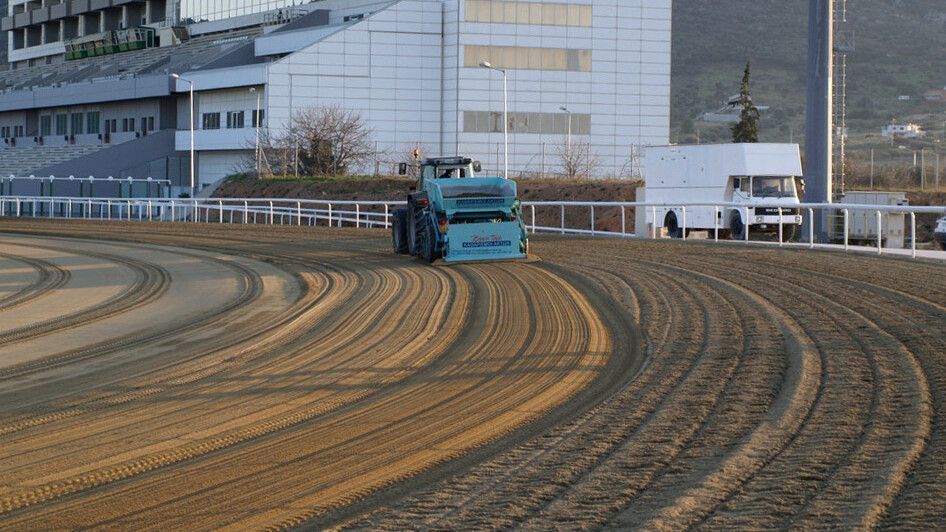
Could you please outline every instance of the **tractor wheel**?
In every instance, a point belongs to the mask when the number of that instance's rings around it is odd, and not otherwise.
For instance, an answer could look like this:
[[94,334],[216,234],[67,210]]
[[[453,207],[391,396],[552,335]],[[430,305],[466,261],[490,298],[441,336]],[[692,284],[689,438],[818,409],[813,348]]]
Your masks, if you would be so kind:
[[731,216],[730,221],[730,238],[733,240],[744,240],[746,235],[745,232],[747,228],[743,222],[740,215],[734,212]]
[[669,212],[665,218],[664,226],[667,230],[668,236],[671,238],[682,238],[682,231],[677,220],[676,214],[673,212]]
[[392,240],[394,252],[398,254],[408,254],[407,223],[407,209],[397,209],[393,211],[391,230],[392,230]]
[[420,246],[420,257],[424,262],[431,263],[436,259],[436,237],[433,226],[428,221],[425,225],[422,231]]

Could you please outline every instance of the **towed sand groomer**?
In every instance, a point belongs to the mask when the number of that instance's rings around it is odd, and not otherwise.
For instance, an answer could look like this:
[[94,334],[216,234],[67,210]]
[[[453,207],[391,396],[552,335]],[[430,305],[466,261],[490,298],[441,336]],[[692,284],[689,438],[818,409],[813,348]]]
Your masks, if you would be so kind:
[[394,252],[415,256],[429,263],[441,258],[448,263],[475,261],[493,261],[523,259],[528,258],[528,233],[522,220],[520,203],[515,182],[501,177],[477,177],[480,165],[466,157],[425,159],[421,164],[417,189],[408,196],[406,208],[395,209],[391,227]]

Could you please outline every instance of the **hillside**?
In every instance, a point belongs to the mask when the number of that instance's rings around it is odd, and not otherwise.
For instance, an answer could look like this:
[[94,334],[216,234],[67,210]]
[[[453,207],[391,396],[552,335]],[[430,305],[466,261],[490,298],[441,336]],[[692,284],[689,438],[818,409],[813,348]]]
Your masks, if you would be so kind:
[[[676,135],[693,131],[692,120],[702,112],[716,108],[723,99],[737,92],[743,66],[748,59],[753,62],[755,100],[761,105],[771,105],[773,109],[763,122],[763,137],[787,141],[793,131],[797,141],[804,128],[807,39],[807,2],[800,0],[785,2],[777,0],[689,0],[674,3],[672,121]],[[922,113],[940,113],[946,111],[946,104],[923,104],[922,95],[927,89],[946,86],[946,2],[941,0],[849,0],[846,28],[855,31],[856,52],[849,56],[849,122],[852,133],[875,130],[883,122]],[[906,102],[897,101],[899,95],[910,95],[914,100]],[[712,140],[714,132],[704,131],[704,140]]]

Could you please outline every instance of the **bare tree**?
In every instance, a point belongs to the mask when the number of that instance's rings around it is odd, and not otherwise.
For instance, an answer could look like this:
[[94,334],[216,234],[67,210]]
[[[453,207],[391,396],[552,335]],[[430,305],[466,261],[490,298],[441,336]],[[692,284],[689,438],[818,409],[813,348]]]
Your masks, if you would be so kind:
[[336,106],[302,108],[293,113],[287,129],[277,134],[266,133],[261,136],[261,174],[266,175],[287,175],[297,173],[308,175],[346,175],[354,170],[366,168],[375,156],[374,144],[371,139],[372,131],[366,124],[359,113]]
[[571,179],[593,176],[598,167],[598,161],[592,152],[590,143],[586,142],[570,142],[566,139],[556,148],[560,162],[563,177]]

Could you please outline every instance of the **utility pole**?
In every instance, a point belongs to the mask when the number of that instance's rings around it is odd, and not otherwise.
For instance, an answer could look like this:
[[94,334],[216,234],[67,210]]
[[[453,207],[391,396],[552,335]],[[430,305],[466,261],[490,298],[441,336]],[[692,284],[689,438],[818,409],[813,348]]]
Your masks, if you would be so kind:
[[[833,199],[832,178],[833,155],[832,128],[833,117],[834,23],[834,0],[809,0],[809,11],[808,77],[805,146],[806,174],[805,201],[811,203],[831,203]],[[827,213],[823,211],[811,220],[806,220],[806,230],[812,222],[815,239],[826,240],[828,226]]]
[[872,146],[870,149],[870,190],[874,190],[874,180],[875,158],[875,150]]

